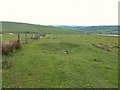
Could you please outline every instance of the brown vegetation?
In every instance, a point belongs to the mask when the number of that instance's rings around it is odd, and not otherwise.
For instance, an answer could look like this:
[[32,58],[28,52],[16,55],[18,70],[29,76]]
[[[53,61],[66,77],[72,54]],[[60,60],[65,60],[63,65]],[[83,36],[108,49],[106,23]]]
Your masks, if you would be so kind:
[[3,55],[7,55],[11,52],[14,52],[12,51],[21,47],[19,42],[17,41],[19,40],[12,40],[10,41],[5,42],[0,45],[0,48],[2,48],[2,53]]

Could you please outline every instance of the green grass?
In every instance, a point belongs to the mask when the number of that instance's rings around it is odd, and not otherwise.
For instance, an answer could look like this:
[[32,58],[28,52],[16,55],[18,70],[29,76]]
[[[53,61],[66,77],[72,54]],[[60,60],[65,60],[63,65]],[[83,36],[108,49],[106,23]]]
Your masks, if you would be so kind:
[[47,33],[51,34],[49,33],[54,34],[65,34],[68,33],[66,34],[78,33],[78,31],[75,31],[70,29],[66,29],[50,26],[37,25],[33,24],[22,23],[12,22],[4,22],[6,21],[2,22],[2,32],[40,32]]
[[[118,87],[118,56],[116,52],[117,48],[112,48],[112,51],[110,52],[103,49],[97,48],[92,45],[93,43],[96,44],[100,43],[105,44],[114,45],[118,44],[118,42],[117,37],[108,37],[91,35],[71,34],[48,34],[47,37],[41,38],[43,39],[36,40],[25,45],[22,45],[22,48],[18,50],[13,54],[11,54],[8,56],[3,56],[3,60],[9,60],[11,67],[7,69],[3,69],[2,73],[3,75],[3,82],[2,80],[3,87],[19,87],[26,88],[30,87],[34,88],[38,87],[43,88],[41,87],[54,88],[89,88],[107,88]],[[17,37],[15,36],[11,36],[8,34],[4,34],[3,36],[3,40],[11,39],[15,39]],[[68,50],[69,54],[67,54],[61,53],[61,50]]]

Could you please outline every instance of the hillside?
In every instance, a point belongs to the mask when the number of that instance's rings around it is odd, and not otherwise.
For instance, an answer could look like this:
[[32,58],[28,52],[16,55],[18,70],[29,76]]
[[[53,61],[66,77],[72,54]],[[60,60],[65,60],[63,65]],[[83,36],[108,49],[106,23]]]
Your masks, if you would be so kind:
[[56,27],[70,29],[77,30],[81,31],[85,33],[96,33],[99,34],[97,33],[102,34],[118,34],[118,26],[116,26],[118,25],[114,26],[108,25],[110,26],[58,26]]
[[2,22],[2,32],[39,32],[48,33],[57,34],[61,34],[65,33],[63,34],[68,33],[78,33],[73,30],[70,30],[56,27],[50,26],[37,25],[33,24],[22,23],[12,22]]
[[[32,42],[27,43],[29,44],[24,44],[23,43],[22,48],[7,56],[3,56],[2,59],[6,64],[2,70],[2,82],[3,88],[117,88],[118,86],[118,50],[118,37],[108,37],[93,35],[68,34],[49,34],[51,35],[47,35],[51,38],[44,37],[41,39],[35,40]],[[14,37],[14,39],[16,38],[15,34],[14,36],[9,34],[3,34],[3,40],[6,40]],[[63,51],[67,50],[69,54],[67,54]]]
[[[118,86],[118,55],[120,54],[118,51],[120,47],[119,45],[118,47],[118,37],[95,35],[83,34],[80,30],[59,28],[58,27],[48,26],[37,25],[21,23],[7,22],[3,22],[3,31],[6,32],[39,32],[50,33],[41,38],[36,40],[31,38],[31,34],[28,34],[27,37],[28,39],[26,44],[26,35],[21,33],[20,36],[20,40],[21,48],[17,49],[15,49],[7,55],[2,55],[2,87],[5,88],[117,88]],[[16,39],[17,38],[17,34],[6,33],[0,36],[2,36],[2,41],[11,41]],[[3,44],[6,46],[8,45],[8,42],[7,44]],[[72,33],[76,33],[79,32],[78,34],[74,34]],[[10,45],[15,45],[10,43],[9,44]]]

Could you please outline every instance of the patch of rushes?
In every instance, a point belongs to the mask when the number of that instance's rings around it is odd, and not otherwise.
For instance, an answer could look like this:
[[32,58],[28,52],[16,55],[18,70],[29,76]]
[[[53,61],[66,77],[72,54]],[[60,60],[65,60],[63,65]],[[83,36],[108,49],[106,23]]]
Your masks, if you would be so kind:
[[119,54],[120,54],[120,52],[117,51],[120,49],[120,46],[116,45],[118,44],[112,44],[114,43],[108,44],[99,43],[95,44],[91,44],[96,47],[107,51],[112,52]]

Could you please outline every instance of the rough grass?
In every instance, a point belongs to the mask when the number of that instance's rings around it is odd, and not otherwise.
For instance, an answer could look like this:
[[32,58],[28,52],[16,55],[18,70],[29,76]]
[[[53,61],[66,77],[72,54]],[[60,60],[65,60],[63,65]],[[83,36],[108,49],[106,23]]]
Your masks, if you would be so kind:
[[[118,55],[114,52],[109,52],[105,50],[98,48],[95,47],[91,44],[99,44],[97,43],[108,44],[112,43],[114,44],[118,43],[118,41],[116,37],[108,37],[87,35],[73,34],[52,34],[54,35],[49,35],[48,34],[49,38],[45,37],[43,39],[37,40],[27,44],[28,45],[23,45],[21,49],[17,51],[13,54],[3,58],[6,58],[11,63],[11,67],[7,69],[3,69],[3,87],[20,87],[24,88],[33,87],[38,87],[43,88],[41,87],[54,88],[86,88],[107,88],[118,87]],[[61,53],[61,50],[63,50],[66,49],[70,52],[67,54]],[[7,40],[7,35],[6,38]]]

